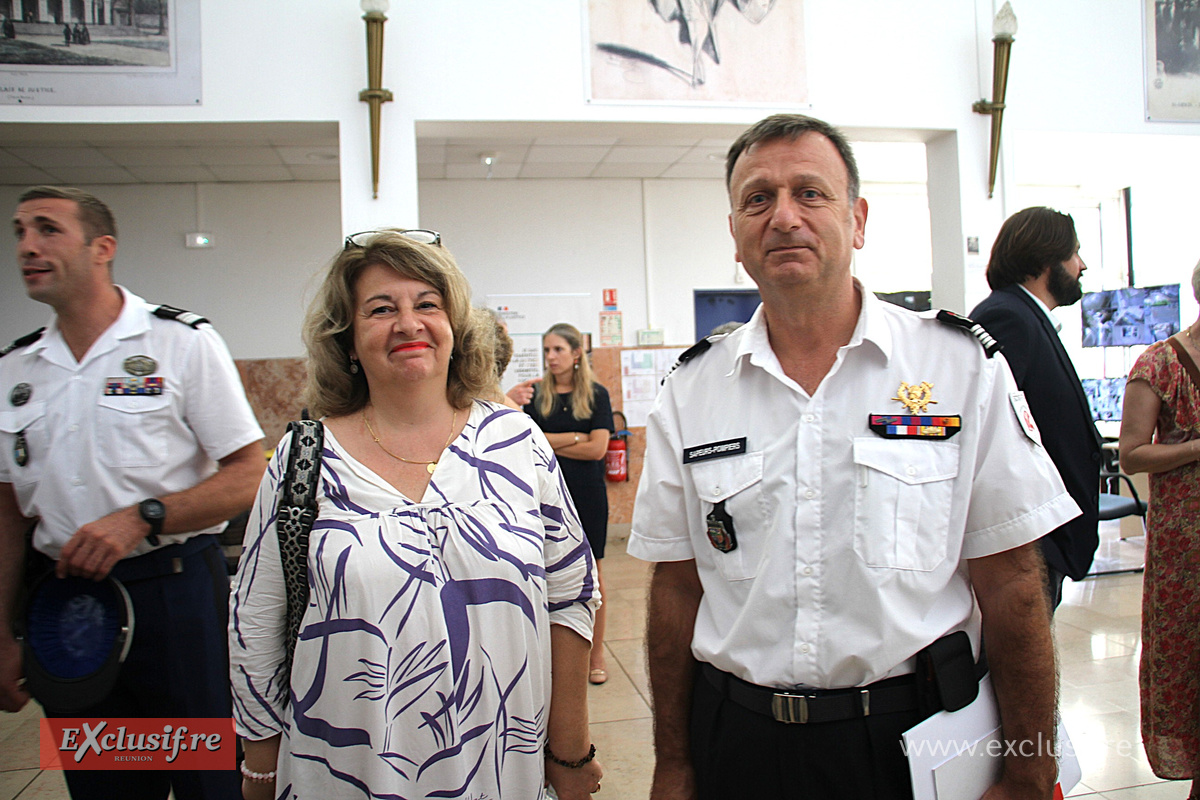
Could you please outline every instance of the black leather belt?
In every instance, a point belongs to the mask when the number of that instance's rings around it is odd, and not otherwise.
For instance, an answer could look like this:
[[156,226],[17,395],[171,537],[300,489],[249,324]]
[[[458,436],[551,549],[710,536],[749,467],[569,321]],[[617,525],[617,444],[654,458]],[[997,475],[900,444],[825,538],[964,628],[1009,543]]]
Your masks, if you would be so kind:
[[751,711],[771,717],[780,722],[805,724],[842,721],[879,714],[915,711],[919,706],[915,675],[905,675],[886,679],[864,687],[832,690],[804,690],[782,691],[749,683],[722,671],[705,662],[700,662],[700,672],[709,683],[731,701]]

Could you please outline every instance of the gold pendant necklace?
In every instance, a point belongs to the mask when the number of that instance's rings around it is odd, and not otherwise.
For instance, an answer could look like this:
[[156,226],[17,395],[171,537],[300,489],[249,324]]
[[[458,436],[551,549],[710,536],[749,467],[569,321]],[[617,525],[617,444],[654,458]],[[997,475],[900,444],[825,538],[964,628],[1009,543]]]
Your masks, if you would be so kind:
[[[375,433],[369,421],[365,406],[361,413],[366,428],[371,437],[384,453],[392,458],[405,463],[425,466],[428,473],[433,474],[439,459],[431,461],[424,461],[410,460],[394,454],[387,449]],[[449,437],[442,449],[444,451],[453,441],[457,418],[457,409],[454,409]]]

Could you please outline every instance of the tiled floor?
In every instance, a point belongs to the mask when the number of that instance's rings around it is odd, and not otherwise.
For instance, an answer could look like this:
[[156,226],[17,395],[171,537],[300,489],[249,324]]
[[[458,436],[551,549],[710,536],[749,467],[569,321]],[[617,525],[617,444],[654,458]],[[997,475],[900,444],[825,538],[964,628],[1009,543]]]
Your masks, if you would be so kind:
[[[1084,779],[1071,796],[1123,800],[1181,800],[1188,795],[1188,782],[1162,782],[1151,773],[1140,744],[1137,690],[1137,663],[1139,648],[1140,574],[1115,574],[1067,584],[1065,601],[1056,616],[1056,630],[1061,662],[1061,711],[1081,763]],[[610,539],[609,556],[604,563],[610,603],[607,649],[610,679],[606,685],[590,688],[592,733],[606,773],[597,800],[636,800],[646,797],[653,764],[651,724],[643,649],[645,598],[649,566],[626,555],[623,540]],[[0,714],[0,800],[68,797],[60,774],[37,770],[37,712],[32,705],[20,714]],[[1140,565],[1140,541],[1124,542],[1105,524],[1100,562],[1108,570]],[[623,534],[628,526],[614,526],[613,534]]]

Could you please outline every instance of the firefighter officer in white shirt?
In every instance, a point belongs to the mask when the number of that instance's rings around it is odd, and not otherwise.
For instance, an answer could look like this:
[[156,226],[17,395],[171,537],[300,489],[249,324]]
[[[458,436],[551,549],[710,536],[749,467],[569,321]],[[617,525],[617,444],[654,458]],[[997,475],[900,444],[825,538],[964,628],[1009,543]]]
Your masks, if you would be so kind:
[[657,757],[651,800],[674,798],[911,798],[910,779],[900,733],[938,710],[959,708],[974,700],[987,655],[1006,739],[1016,745],[987,798],[1050,798],[1057,772],[1052,751],[1057,673],[1036,540],[1079,513],[1044,450],[1009,370],[986,331],[949,312],[917,314],[880,302],[850,274],[852,252],[863,245],[867,213],[851,148],[841,133],[824,122],[799,115],[775,115],[750,128],[730,149],[726,167],[736,256],[759,287],[763,303],[749,322],[732,333],[699,343],[667,379],[647,424],[647,454],[627,550],[654,563],[647,635]]

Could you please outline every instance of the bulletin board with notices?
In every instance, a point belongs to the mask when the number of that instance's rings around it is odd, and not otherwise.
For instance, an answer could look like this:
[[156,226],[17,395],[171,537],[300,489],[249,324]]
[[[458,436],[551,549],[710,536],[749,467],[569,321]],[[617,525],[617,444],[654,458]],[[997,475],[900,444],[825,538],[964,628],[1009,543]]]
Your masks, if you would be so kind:
[[686,348],[635,349],[624,350],[621,354],[621,372],[623,411],[630,427],[644,427],[650,410],[664,379]]

